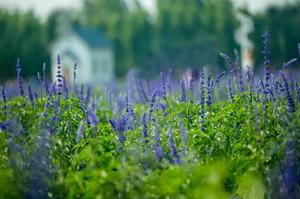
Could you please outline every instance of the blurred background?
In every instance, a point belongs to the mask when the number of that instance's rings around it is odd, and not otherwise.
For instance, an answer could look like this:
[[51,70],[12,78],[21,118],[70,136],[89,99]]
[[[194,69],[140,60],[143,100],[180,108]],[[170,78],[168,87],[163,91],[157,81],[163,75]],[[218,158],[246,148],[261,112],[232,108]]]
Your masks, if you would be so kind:
[[271,35],[270,54],[272,69],[281,68],[283,62],[298,56],[297,44],[300,40],[300,0],[294,0],[133,0],[20,0],[0,0],[0,77],[1,83],[15,78],[16,73],[15,66],[17,58],[20,58],[22,66],[22,77],[27,78],[36,77],[37,72],[41,72],[44,61],[47,66],[47,74],[50,79],[55,73],[55,62],[57,54],[61,55],[65,78],[70,82],[74,61],[78,66],[80,82],[93,81],[97,83],[106,82],[116,78],[121,79],[125,77],[128,71],[136,70],[147,79],[161,71],[166,71],[171,67],[177,71],[184,71],[190,68],[198,68],[205,65],[213,72],[223,71],[226,67],[218,52],[223,52],[234,58],[235,51],[241,58],[242,67],[253,66],[256,71],[260,71],[262,64],[262,33],[267,29]]

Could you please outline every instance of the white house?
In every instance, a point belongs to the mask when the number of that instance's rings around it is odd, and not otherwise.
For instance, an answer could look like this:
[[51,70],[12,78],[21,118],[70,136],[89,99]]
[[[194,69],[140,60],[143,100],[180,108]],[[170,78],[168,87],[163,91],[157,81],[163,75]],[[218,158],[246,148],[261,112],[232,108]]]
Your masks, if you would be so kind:
[[73,27],[61,33],[59,37],[54,41],[51,47],[52,78],[55,82],[55,78],[57,69],[57,55],[59,54],[61,58],[62,72],[64,77],[69,84],[72,84],[73,76],[73,71],[74,63],[77,62],[77,67],[76,84],[88,83],[89,84],[102,84],[112,80],[114,73],[114,55],[112,43],[103,33],[93,28],[85,27]]

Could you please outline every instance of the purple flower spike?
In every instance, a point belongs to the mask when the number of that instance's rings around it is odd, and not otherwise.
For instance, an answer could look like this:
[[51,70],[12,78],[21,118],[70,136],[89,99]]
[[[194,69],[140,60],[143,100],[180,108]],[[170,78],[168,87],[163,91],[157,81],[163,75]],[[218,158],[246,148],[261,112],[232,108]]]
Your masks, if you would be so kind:
[[86,107],[88,105],[91,97],[91,89],[88,85],[87,90],[87,92],[85,97],[85,101]]
[[296,146],[295,141],[290,138],[286,144],[285,149],[285,157],[284,164],[282,170],[282,183],[283,187],[282,196],[284,198],[298,198],[297,195],[297,150]]
[[184,155],[186,152],[186,146],[188,142],[187,133],[187,131],[182,122],[180,118],[180,112],[178,115],[178,121],[179,125],[182,138],[182,142],[183,144],[182,149]]
[[214,80],[211,80],[211,74],[209,74],[207,81],[207,88],[206,86],[207,90],[207,105],[210,106],[212,105],[212,99],[213,101],[212,96],[212,88],[213,84],[212,81]]
[[153,109],[155,102],[156,95],[157,93],[157,89],[155,89],[152,94],[151,97],[150,104],[149,113],[150,115],[153,111]]
[[68,99],[68,95],[69,91],[68,90],[67,83],[64,77],[63,78],[63,94],[65,99]]
[[21,67],[20,60],[18,57],[16,67],[17,74],[17,77],[19,89],[20,95],[22,96],[24,95],[23,84],[22,86],[21,71]]
[[126,128],[126,116],[121,116],[121,117],[118,121],[112,120],[114,119],[109,119],[109,122],[117,135],[119,143],[122,145],[125,141],[126,140],[125,136],[124,132],[125,134]]
[[294,113],[295,111],[295,105],[290,89],[290,87],[286,78],[284,74],[282,73],[281,72],[281,76],[282,78],[284,83],[284,87],[286,95],[286,98],[288,106],[288,110],[290,113]]
[[205,97],[204,80],[204,74],[203,69],[200,73],[200,97],[201,113],[201,130],[204,131],[205,131],[205,123],[204,125],[205,121]]
[[154,126],[155,124],[154,133],[154,142],[155,140],[154,147],[154,154],[158,161],[160,161],[164,158],[164,154],[163,149],[161,146],[160,141],[161,143],[160,139],[160,135],[159,131],[158,124],[157,120],[153,118]]
[[190,102],[193,103],[194,93],[194,80],[195,82],[194,78],[192,78],[189,83],[190,85],[189,90],[190,88]]
[[264,77],[265,83],[264,81],[266,89],[270,88],[269,87],[270,73],[270,62],[269,55],[270,57],[269,45],[270,35],[268,31],[264,31],[266,32],[262,35],[263,39],[264,49],[262,52],[262,53],[264,57],[264,72],[265,72]]
[[90,122],[90,124],[94,131],[95,134],[97,130],[96,128],[98,123],[99,123],[99,119],[97,115],[95,114],[94,110],[91,109],[88,113],[88,117]]
[[297,91],[297,100],[299,104],[300,102],[300,86]]
[[2,99],[4,104],[3,105],[2,110],[5,116],[7,116],[7,108],[6,104],[7,100],[5,87],[2,87]]
[[218,75],[215,82],[216,82],[217,85],[219,83],[221,79],[226,73],[224,70],[222,73]]
[[120,115],[121,115],[122,112],[125,106],[125,103],[123,99],[121,98],[123,97],[119,97],[117,103],[117,113],[115,114]]
[[57,73],[56,78],[57,86],[56,84],[57,88],[57,94],[60,96],[62,94],[63,82],[63,77],[61,69],[61,62],[60,57],[61,56],[57,55]]
[[220,56],[224,59],[225,63],[230,70],[232,73],[233,71],[233,63],[230,57],[227,55],[223,53],[220,53]]
[[160,74],[161,81],[161,85],[163,94],[163,99],[166,100],[166,85],[165,78],[162,72]]
[[286,69],[287,68],[295,62],[297,61],[297,58],[294,58],[285,63],[283,63],[283,69]]
[[160,145],[156,145],[155,143],[155,148],[154,153],[155,157],[159,160],[157,161],[161,161],[164,157],[164,154],[163,149]]
[[181,80],[181,96],[179,100],[181,102],[186,102],[186,94],[185,85],[185,81],[183,80]]
[[180,114],[178,114],[178,121],[180,129],[182,136],[182,140],[184,144],[187,144],[188,141],[187,136],[187,132],[180,118]]
[[168,133],[168,143],[171,150],[171,156],[173,156],[173,163],[176,164],[180,164],[181,160],[180,162],[180,158],[179,155],[175,146],[175,143],[173,137],[173,131],[172,127],[171,127]]
[[32,86],[28,85],[28,95],[31,103],[34,108],[35,108],[34,98],[32,92],[31,87]]
[[117,131],[117,124],[115,120],[111,119],[109,119],[109,122],[113,128],[116,133]]
[[74,63],[73,72],[73,86],[75,86],[77,75],[77,69],[78,67],[76,62]]
[[234,97],[232,84],[230,78],[228,81],[229,93],[229,97],[230,97],[232,104],[234,101]]
[[148,137],[149,137],[148,133],[147,120],[147,115],[145,112],[142,117],[143,132],[143,137],[144,135],[145,141],[143,141],[147,144],[149,142]]

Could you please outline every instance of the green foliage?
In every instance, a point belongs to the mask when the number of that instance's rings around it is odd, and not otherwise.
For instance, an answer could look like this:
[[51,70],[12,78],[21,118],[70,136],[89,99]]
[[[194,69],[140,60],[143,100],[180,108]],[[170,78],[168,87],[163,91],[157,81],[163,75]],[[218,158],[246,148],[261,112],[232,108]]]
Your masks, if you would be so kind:
[[[226,101],[220,101],[211,106],[206,108],[206,131],[201,131],[199,104],[177,102],[178,96],[168,96],[167,101],[166,117],[162,110],[157,110],[153,113],[158,119],[161,141],[166,157],[160,161],[155,158],[153,145],[154,123],[149,121],[149,142],[145,144],[140,125],[135,125],[133,129],[125,132],[126,140],[124,144],[120,144],[115,133],[107,120],[115,114],[108,107],[107,98],[101,94],[97,112],[100,121],[95,130],[84,123],[86,117],[80,101],[74,96],[67,100],[61,99],[59,109],[61,113],[54,134],[50,135],[49,150],[50,158],[49,167],[52,177],[48,179],[48,195],[57,198],[211,198],[219,199],[235,196],[245,198],[263,198],[267,191],[274,188],[268,184],[269,174],[281,166],[288,129],[292,127],[295,134],[299,134],[300,124],[299,112],[295,113],[291,122],[285,107],[285,103],[281,103],[275,108],[271,102],[263,103],[255,98],[251,106],[249,96],[246,92],[235,96],[234,103]],[[23,170],[26,162],[38,152],[45,150],[42,146],[38,145],[43,129],[47,130],[45,122],[49,124],[54,113],[54,107],[55,97],[35,99],[35,109],[26,98],[16,97],[7,102],[10,112],[9,116],[4,116],[4,112],[0,112],[0,123],[10,120],[17,119],[16,126],[22,127],[21,134],[12,137],[13,130],[0,130],[0,173],[1,181],[0,185],[2,197],[17,197],[27,192],[30,176],[39,171],[35,170]],[[182,164],[174,165],[168,157],[170,150],[168,143],[168,131],[171,126],[174,130],[175,145],[182,159]],[[183,144],[179,124],[177,120],[179,112],[188,134],[187,152],[183,153]],[[133,109],[139,119],[144,111],[150,110],[148,105],[137,104]],[[14,138],[14,143],[23,148],[23,152],[16,151],[9,145],[8,138]],[[82,124],[85,124],[82,132],[85,137],[79,137],[78,132]],[[45,110],[45,103],[49,103],[47,116],[43,116]],[[253,113],[256,108],[257,116]],[[16,162],[24,163],[20,165]]]
[[[18,57],[22,60],[22,64],[29,66],[22,71],[22,75],[26,77],[35,76],[41,66],[45,62],[49,63],[49,57],[48,46],[49,42],[47,30],[47,26],[42,24],[31,12],[23,14],[17,12],[12,14],[0,9],[0,52],[1,56],[0,65],[0,79],[3,80],[10,78],[15,77],[16,74],[15,69],[15,64]],[[38,54],[35,52],[39,52]]]
[[116,0],[109,3],[104,0],[86,0],[84,4],[84,14],[87,18],[87,24],[105,30],[109,37],[114,41],[116,54],[116,72],[118,76],[123,76],[128,69],[136,67],[142,71],[147,77],[155,72],[167,70],[171,65],[177,68],[184,68],[187,66],[197,66],[206,64],[217,65],[218,57],[218,50],[229,53],[238,46],[234,41],[234,30],[238,25],[234,16],[233,7],[229,0],[196,0],[182,1],[178,0],[174,1],[167,0],[161,1],[157,1],[157,8],[155,13],[149,13],[140,5],[138,1],[132,1],[130,8],[125,4],[123,0]]
[[[271,41],[277,41],[270,43],[270,59],[272,60],[271,64],[274,70],[282,67],[282,60],[288,61],[288,60],[293,58],[298,57],[298,50],[295,44],[299,43],[300,32],[298,28],[297,28],[300,21],[300,6],[299,2],[294,4],[288,5],[284,7],[270,7],[266,12],[257,14],[252,16],[254,21],[254,30],[250,37],[253,42],[255,47],[254,52],[255,59],[256,65],[263,63],[263,57],[261,53],[263,48],[261,40],[261,33],[266,30],[271,32]],[[283,18],[284,22],[280,23]],[[256,70],[260,70],[257,67]]]

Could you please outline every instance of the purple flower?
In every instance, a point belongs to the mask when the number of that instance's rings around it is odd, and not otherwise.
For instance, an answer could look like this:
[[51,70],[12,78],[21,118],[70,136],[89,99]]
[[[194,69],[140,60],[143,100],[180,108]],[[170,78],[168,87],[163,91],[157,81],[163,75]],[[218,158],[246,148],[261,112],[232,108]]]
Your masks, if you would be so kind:
[[162,72],[160,73],[161,85],[161,86],[163,94],[163,99],[166,100],[166,84],[164,76]]
[[57,72],[56,76],[57,88],[58,88],[57,93],[59,96],[62,94],[63,82],[63,77],[61,69],[61,64],[60,57],[61,56],[57,55],[57,69],[56,73]]
[[180,118],[180,112],[178,115],[178,121],[179,125],[182,138],[182,142],[183,144],[182,149],[184,155],[186,152],[186,146],[188,142],[187,133],[187,131],[182,122]]
[[97,125],[99,122],[99,120],[94,110],[92,109],[91,108],[88,112],[88,116],[90,123],[90,124],[93,129],[95,134],[97,132],[97,128],[96,130]]
[[110,123],[115,132],[117,132],[117,124],[115,120],[111,119],[109,119],[109,123]]
[[244,92],[244,85],[243,74],[241,70],[238,70],[238,80],[239,84],[238,82],[239,90],[239,92]]
[[155,89],[152,94],[151,97],[149,111],[150,116],[153,111],[154,104],[156,99],[154,98],[156,98],[157,90],[158,89]]
[[136,116],[134,111],[131,105],[129,103],[127,95],[126,97],[126,118],[128,129],[133,130],[136,120]]
[[180,118],[180,112],[178,115],[178,121],[182,137],[182,140],[184,144],[187,144],[188,141],[187,136],[187,132]]
[[84,84],[81,84],[79,95],[79,99],[82,100],[84,100]]
[[50,129],[49,131],[51,135],[55,133],[56,131],[57,124],[59,121],[60,117],[60,113],[59,109],[60,103],[59,97],[56,97],[56,98],[53,105],[53,114],[50,119]]
[[171,152],[171,156],[173,156],[173,163],[176,164],[180,164],[181,162],[179,155],[175,146],[175,143],[173,137],[173,131],[172,127],[171,127],[168,133],[168,142]]
[[284,74],[282,73],[281,72],[281,76],[282,78],[284,83],[284,87],[286,95],[287,105],[288,103],[288,109],[290,113],[296,112],[295,111],[295,105],[292,95],[290,91],[290,88],[287,80]]
[[73,68],[73,86],[75,87],[76,80],[77,76],[77,69],[78,67],[76,62],[75,61]]
[[7,116],[7,104],[6,106],[7,100],[5,87],[2,87],[2,97],[3,103],[2,110],[4,114],[4,116]]
[[24,95],[23,84],[22,86],[21,71],[21,67],[20,60],[18,57],[16,67],[17,74],[17,77],[19,89],[20,95],[22,96]]
[[201,128],[203,132],[205,129],[205,123],[204,125],[205,121],[205,96],[204,79],[204,74],[203,69],[200,73],[200,100],[201,116],[200,114],[201,118]]
[[88,85],[87,90],[85,98],[85,102],[86,106],[88,105],[90,100],[91,94],[91,89]]
[[63,91],[64,99],[68,99],[68,90],[67,83],[65,79],[65,77],[63,77]]
[[229,56],[225,55],[227,54],[221,53],[220,52],[220,56],[224,59],[225,63],[231,72],[233,72],[233,63]]
[[141,103],[146,104],[148,100],[147,95],[143,86],[142,81],[138,78],[134,78],[136,86],[137,92],[140,102],[143,102]]
[[287,68],[295,62],[297,61],[297,58],[294,58],[285,63],[283,63],[283,69],[286,69]]
[[212,81],[214,80],[211,80],[211,74],[209,74],[207,81],[207,88],[206,86],[207,90],[207,101],[206,101],[208,106],[211,106],[212,104],[212,91],[213,83]]
[[251,70],[249,66],[247,73],[247,79],[249,90],[249,96],[250,102],[251,104],[253,100],[254,84],[254,72],[252,71]]
[[186,96],[185,85],[185,81],[183,80],[181,80],[181,96],[179,100],[181,102],[186,102]]
[[31,87],[32,86],[28,85],[28,95],[31,103],[34,108],[35,108],[34,98],[32,92]]
[[221,79],[226,73],[224,70],[222,73],[218,75],[215,81],[217,85],[219,83]]
[[114,119],[109,119],[109,122],[114,130],[118,137],[119,143],[122,144],[124,143],[126,139],[125,136],[124,131],[125,133],[126,127],[126,118],[125,116],[121,116],[121,117],[118,121],[112,120]]
[[269,54],[270,56],[269,45],[270,35],[268,31],[265,31],[263,35],[262,34],[263,39],[264,49],[262,52],[262,53],[264,57],[264,73],[265,71],[264,77],[266,89],[269,88],[270,72],[270,65]]
[[121,98],[123,97],[119,97],[117,103],[117,115],[121,115],[122,112],[125,106],[125,103],[123,99]]
[[161,143],[160,139],[160,135],[159,131],[158,124],[157,120],[155,118],[151,119],[153,120],[155,126],[154,129],[154,154],[158,161],[160,161],[164,158],[164,154],[163,149],[161,146],[160,141]]
[[164,154],[163,149],[160,145],[155,144],[154,154],[158,161],[160,161],[164,158]]
[[43,75],[42,85],[42,89],[45,88],[46,90],[46,94],[48,95],[49,94],[48,85],[46,82],[46,63],[44,62],[42,67]]
[[4,122],[0,124],[0,130],[4,130],[4,131],[8,130],[9,127],[11,123],[11,120],[8,120],[4,121]]
[[271,101],[275,102],[276,101],[273,91],[271,89],[267,89],[267,93],[269,94]]
[[283,192],[282,194],[283,198],[297,198],[297,193],[296,189],[297,185],[297,151],[295,141],[290,138],[286,144],[285,149],[285,159],[282,171]]
[[148,133],[147,120],[147,115],[145,112],[142,117],[143,132],[143,135],[145,139],[144,142],[147,144],[149,142],[148,137],[149,137]]
[[194,85],[193,87],[194,83],[194,79],[192,78],[190,81],[190,102],[193,103],[193,100],[194,96],[193,98],[194,92],[194,87],[193,89]]
[[233,89],[230,78],[228,81],[229,95],[230,98],[232,103],[234,102],[234,98]]

